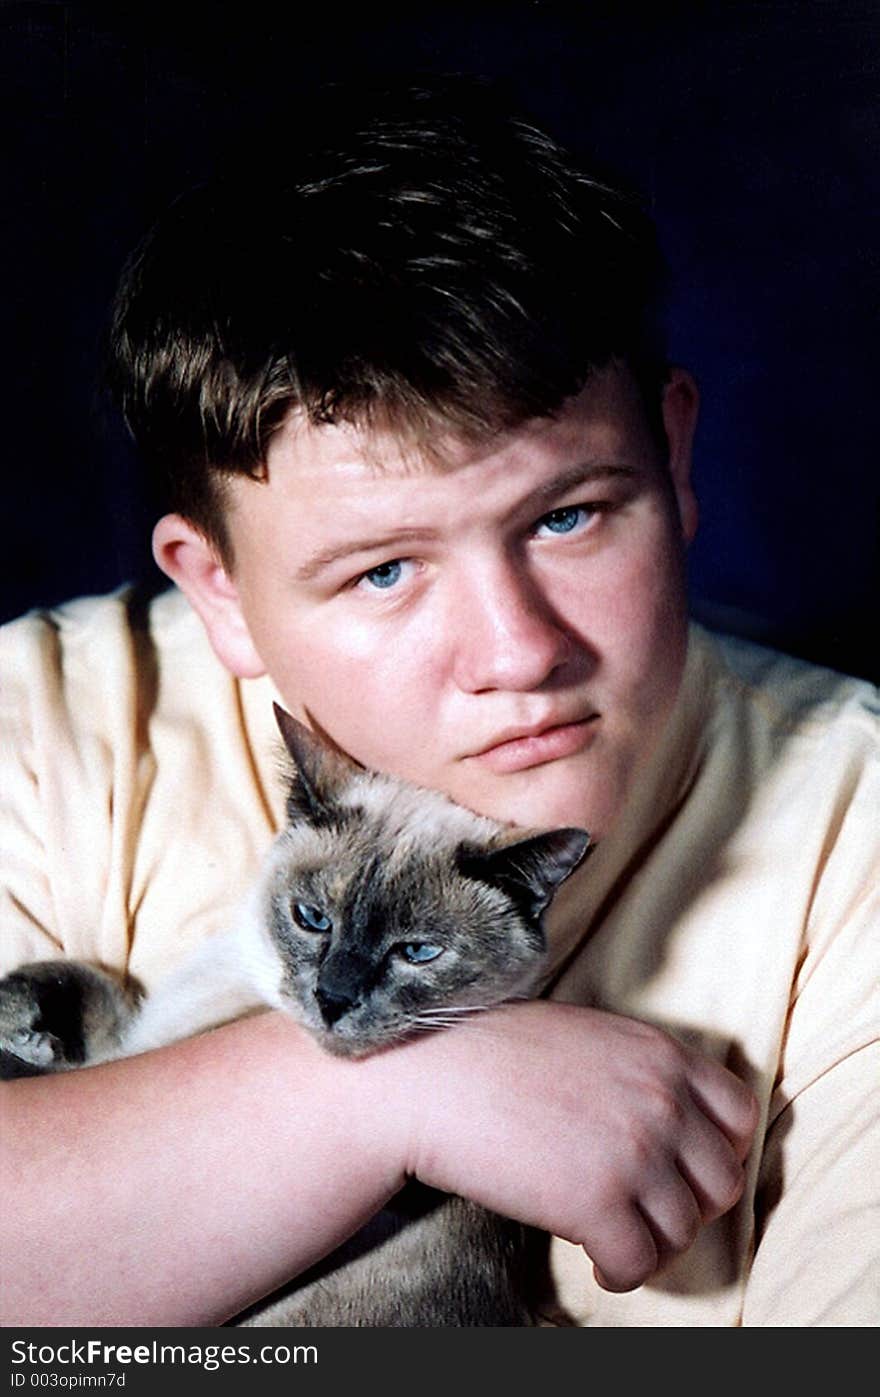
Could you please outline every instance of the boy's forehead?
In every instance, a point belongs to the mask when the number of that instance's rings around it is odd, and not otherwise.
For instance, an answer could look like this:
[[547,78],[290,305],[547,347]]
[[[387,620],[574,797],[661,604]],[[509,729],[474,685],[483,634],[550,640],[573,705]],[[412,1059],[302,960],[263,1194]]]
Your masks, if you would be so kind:
[[601,455],[613,450],[619,439],[648,431],[641,395],[628,371],[620,365],[611,365],[595,372],[577,395],[564,401],[552,416],[525,418],[514,427],[467,437],[443,429],[439,415],[436,434],[406,433],[380,427],[366,428],[347,422],[315,424],[300,410],[291,411],[273,438],[267,454],[265,479],[280,475],[319,478],[331,470],[338,479],[366,480],[454,472],[490,458],[523,451],[555,453],[588,449]]
[[441,431],[428,442],[420,440],[415,433],[407,434],[377,427],[368,429],[348,422],[315,424],[301,410],[293,410],[287,417],[270,444],[266,464],[268,479],[279,472],[320,475],[331,469],[340,474],[359,478],[400,476],[452,470],[465,463],[467,455],[480,445]]

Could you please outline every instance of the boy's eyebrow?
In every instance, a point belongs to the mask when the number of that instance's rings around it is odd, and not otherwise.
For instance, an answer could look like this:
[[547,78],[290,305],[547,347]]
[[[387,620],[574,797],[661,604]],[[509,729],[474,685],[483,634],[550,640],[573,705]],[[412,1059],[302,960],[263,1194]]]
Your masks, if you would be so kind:
[[562,471],[558,475],[536,487],[529,495],[526,502],[536,502],[547,501],[581,485],[588,484],[598,480],[618,478],[636,479],[640,473],[637,468],[629,465],[593,462],[580,464]]
[[421,542],[432,535],[432,530],[407,528],[399,530],[389,530],[379,535],[349,539],[311,554],[294,572],[294,580],[301,582],[311,581],[322,571],[335,563],[353,555],[377,551],[410,543]]
[[[435,536],[433,529],[417,528],[390,529],[374,536],[351,538],[313,553],[294,571],[294,581],[307,583],[335,563],[358,554],[397,548],[410,544],[422,542]],[[550,480],[541,483],[517,504],[517,514],[532,509],[540,511],[542,507],[570,490],[597,480],[619,478],[635,479],[639,473],[636,467],[603,463],[583,463],[564,470]]]

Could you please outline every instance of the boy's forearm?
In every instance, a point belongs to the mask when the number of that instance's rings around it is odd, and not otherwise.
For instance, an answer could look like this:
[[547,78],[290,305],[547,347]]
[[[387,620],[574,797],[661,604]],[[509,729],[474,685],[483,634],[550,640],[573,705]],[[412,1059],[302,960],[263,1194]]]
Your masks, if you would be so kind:
[[383,1064],[339,1062],[324,1053],[280,1015],[266,1014],[150,1055],[89,1070],[4,1084],[4,1121],[0,1146],[4,1179],[2,1324],[211,1325],[221,1323],[319,1258],[373,1214],[401,1184],[404,1149],[397,1139],[395,1117],[381,1109]]
[[210,1325],[223,1322],[323,1256],[377,1211],[413,1171],[423,1181],[584,1245],[612,1289],[629,1289],[647,1279],[664,1260],[688,1247],[700,1225],[724,1212],[738,1199],[757,1112],[752,1095],[719,1065],[686,1050],[656,1029],[594,1010],[536,1001],[508,1006],[357,1062],[331,1057],[282,1015],[269,1013],[140,1058],[56,1077],[9,1083],[0,1168],[10,1187],[3,1218],[3,1324]]

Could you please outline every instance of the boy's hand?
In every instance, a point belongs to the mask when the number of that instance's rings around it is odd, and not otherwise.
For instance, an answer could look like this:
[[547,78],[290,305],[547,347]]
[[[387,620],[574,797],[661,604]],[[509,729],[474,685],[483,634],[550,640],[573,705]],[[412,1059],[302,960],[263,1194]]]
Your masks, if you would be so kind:
[[746,1158],[758,1117],[753,1093],[718,1063],[690,1051],[659,1030],[633,1020],[598,1011],[542,1001],[501,1007],[415,1046],[437,1054],[431,1089],[426,1090],[421,1062],[409,1116],[411,1172],[425,1182],[582,1245],[593,1262],[597,1281],[606,1289],[625,1292],[643,1283],[663,1264],[689,1247],[701,1226],[729,1210],[742,1194]]

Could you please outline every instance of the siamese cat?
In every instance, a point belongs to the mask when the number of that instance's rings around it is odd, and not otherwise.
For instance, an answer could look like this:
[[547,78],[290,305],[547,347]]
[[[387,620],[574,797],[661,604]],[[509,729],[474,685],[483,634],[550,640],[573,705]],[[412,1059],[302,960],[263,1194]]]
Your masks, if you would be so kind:
[[[438,794],[363,768],[276,706],[277,721],[294,766],[289,778],[286,822],[233,928],[210,937],[150,995],[99,967],[64,960],[26,965],[0,981],[0,1049],[9,1074],[58,1071],[123,1057],[176,1041],[265,1006],[288,1012],[330,1052],[351,1056],[367,1054],[417,1033],[449,1026],[465,1014],[535,992],[546,960],[542,918],[557,889],[584,857],[590,842],[587,833],[572,828],[533,834],[474,814]],[[412,1183],[349,1242],[274,1298],[233,1322],[241,1325],[416,1327],[526,1325],[536,1322],[527,1283],[528,1230],[467,1202]]]

